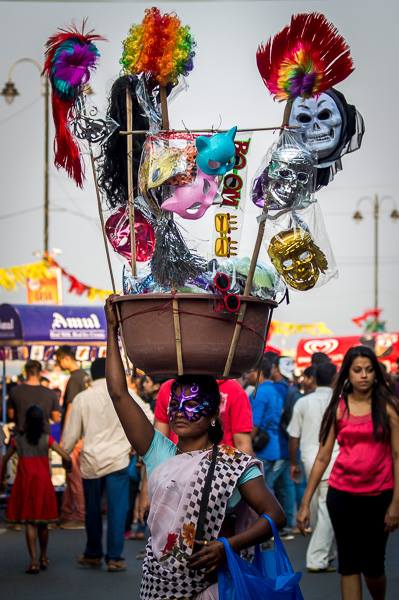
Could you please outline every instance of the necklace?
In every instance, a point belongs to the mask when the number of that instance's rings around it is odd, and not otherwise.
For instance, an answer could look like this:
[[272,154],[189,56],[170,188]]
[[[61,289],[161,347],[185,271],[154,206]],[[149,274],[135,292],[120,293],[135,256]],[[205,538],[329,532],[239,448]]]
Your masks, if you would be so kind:
[[213,445],[212,442],[211,444],[204,448],[195,450],[187,451],[182,451],[178,445],[176,447],[176,454],[191,453],[189,452],[200,451],[206,451],[212,449]]

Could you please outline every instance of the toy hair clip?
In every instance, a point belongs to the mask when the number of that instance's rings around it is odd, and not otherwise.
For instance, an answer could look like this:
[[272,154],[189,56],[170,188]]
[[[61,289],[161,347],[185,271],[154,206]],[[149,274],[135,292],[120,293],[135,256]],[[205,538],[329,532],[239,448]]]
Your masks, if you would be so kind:
[[219,257],[228,257],[237,255],[238,242],[232,240],[229,234],[234,230],[237,230],[237,217],[228,213],[217,213],[215,216],[215,230],[219,233],[219,237],[215,241],[215,254]]

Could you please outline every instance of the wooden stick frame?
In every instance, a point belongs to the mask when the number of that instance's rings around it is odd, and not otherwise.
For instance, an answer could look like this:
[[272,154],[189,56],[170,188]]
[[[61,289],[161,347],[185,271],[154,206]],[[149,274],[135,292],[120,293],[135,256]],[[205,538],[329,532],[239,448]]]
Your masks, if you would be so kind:
[[[264,235],[269,208],[265,202],[261,216],[254,248],[252,255],[243,296],[249,296],[251,292],[253,280],[258,259]],[[245,317],[247,306],[247,302],[242,302],[238,313],[234,330],[223,374],[223,378],[228,378],[230,373],[231,368],[242,329],[242,324]],[[283,122],[280,129],[284,130],[289,121],[292,105],[292,99],[286,103],[283,118]]]
[[[172,310],[175,340],[177,367],[177,371],[179,376],[184,374],[181,332],[179,310],[179,302],[175,295],[176,291],[177,290],[173,289]],[[169,117],[167,99],[167,92],[165,86],[160,86],[160,99],[161,103],[162,125],[164,131],[169,131]],[[131,140],[133,136],[129,136]]]
[[[260,127],[237,129],[237,133],[261,132],[266,131],[277,131],[283,129],[290,129],[294,130],[299,129],[299,126],[279,125],[280,126],[264,127]],[[173,129],[172,131],[176,133],[224,133],[228,131],[227,129],[211,129],[207,128],[197,129],[192,129],[186,128],[184,129]],[[128,136],[137,135],[148,134],[148,130],[137,130],[129,129],[119,131],[119,135]],[[171,130],[165,128],[157,132],[161,134]]]
[[[149,133],[144,130],[133,130],[133,120],[132,101],[130,93],[127,89],[126,92],[127,130],[118,133],[127,136],[128,201],[129,219],[132,246],[131,249],[132,259],[131,263],[132,275],[136,277],[136,263],[134,217],[134,187],[132,163],[133,159],[133,136]],[[249,296],[252,289],[253,279],[264,235],[268,211],[266,204],[263,209],[259,224],[257,237],[251,259],[250,265],[243,296]],[[247,308],[247,302],[242,302],[237,318],[224,370],[223,377],[228,378],[234,358]],[[178,375],[184,375],[181,332],[179,312],[179,303],[177,298],[173,296],[172,306]],[[282,125],[278,126],[242,129],[236,131],[241,132],[264,131],[274,131],[288,129],[296,129],[296,126],[288,126],[289,117],[292,106],[292,100],[286,103]],[[162,129],[159,133],[170,131],[166,86],[160,86],[160,99],[162,118]],[[184,133],[188,131],[195,133],[215,133],[228,131],[223,129],[202,129],[190,130],[186,129],[172,131]],[[103,235],[106,246],[107,258],[112,280],[113,276],[103,222],[102,211],[101,213]],[[95,176],[96,190],[97,182]],[[93,174],[95,170],[93,165]],[[268,334],[268,326],[266,334]],[[115,286],[113,281],[114,291]]]

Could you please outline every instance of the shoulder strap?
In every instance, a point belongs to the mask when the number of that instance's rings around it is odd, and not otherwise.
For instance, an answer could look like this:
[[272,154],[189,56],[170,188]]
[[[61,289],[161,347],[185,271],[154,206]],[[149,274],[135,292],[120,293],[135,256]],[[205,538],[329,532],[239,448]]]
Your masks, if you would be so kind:
[[[202,541],[204,534],[204,526],[206,513],[208,505],[208,501],[212,483],[216,462],[218,451],[218,446],[215,444],[213,447],[211,460],[205,481],[200,504],[195,537],[198,541]],[[193,552],[199,551],[202,547],[198,544],[194,544]]]

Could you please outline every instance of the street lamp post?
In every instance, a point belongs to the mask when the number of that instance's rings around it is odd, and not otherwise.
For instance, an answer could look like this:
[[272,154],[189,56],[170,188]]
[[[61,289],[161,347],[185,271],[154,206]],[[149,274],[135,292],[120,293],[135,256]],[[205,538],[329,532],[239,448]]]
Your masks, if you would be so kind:
[[[359,199],[355,213],[353,215],[354,220],[359,223],[363,218],[363,216],[359,209],[360,205],[366,201],[372,204],[374,225],[374,310],[377,311],[379,307],[379,221],[381,213],[381,207],[388,199],[393,204],[393,208],[390,214],[390,218],[395,222],[399,217],[399,213],[396,207],[395,201],[392,197],[388,196],[379,197],[376,193],[373,198],[365,196]],[[378,317],[375,315],[375,325],[378,321]]]
[[49,249],[49,117],[50,113],[49,108],[49,82],[47,77],[42,74],[42,67],[40,63],[34,59],[30,58],[21,58],[12,64],[9,70],[8,79],[1,93],[8,105],[11,104],[19,93],[12,79],[13,72],[16,66],[22,63],[28,63],[32,64],[38,69],[43,85],[44,109],[44,183],[43,198],[44,220],[44,230],[43,247],[44,255],[48,255]]

